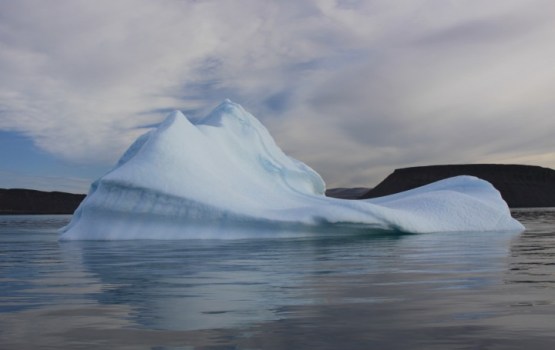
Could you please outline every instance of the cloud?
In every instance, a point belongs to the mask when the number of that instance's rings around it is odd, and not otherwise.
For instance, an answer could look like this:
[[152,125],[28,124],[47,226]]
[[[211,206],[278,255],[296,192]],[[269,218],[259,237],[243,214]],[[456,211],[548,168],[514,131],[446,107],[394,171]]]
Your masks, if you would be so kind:
[[[326,125],[334,125],[335,137],[322,137],[315,131],[312,149],[321,149],[320,159],[338,150],[349,159],[341,158],[338,163],[350,163],[350,167],[333,167],[327,164],[320,170],[325,178],[348,179],[341,184],[358,183],[365,178],[379,179],[384,176],[384,168],[443,163],[484,162],[516,162],[535,163],[541,154],[545,162],[539,165],[553,166],[555,162],[554,141],[550,134],[555,124],[550,118],[555,106],[549,95],[554,89],[555,70],[545,59],[555,53],[552,46],[547,43],[554,39],[554,29],[551,18],[534,9],[514,7],[509,4],[510,10],[475,15],[462,11],[448,21],[433,21],[433,25],[400,17],[408,34],[401,35],[386,31],[372,43],[365,60],[335,72],[317,82],[306,92],[309,112],[304,112],[302,116],[313,115],[314,120],[326,120]],[[473,13],[476,9],[471,6],[465,9]],[[360,152],[366,153],[365,159],[361,159]]]
[[177,108],[192,111],[209,107],[229,95],[253,104],[258,103],[260,95],[270,95],[283,88],[288,78],[280,77],[284,67],[310,61],[322,54],[324,46],[333,47],[323,41],[326,30],[322,24],[308,21],[313,7],[291,3],[286,7],[277,3],[262,4],[257,1],[163,1],[154,3],[149,1],[72,1],[49,4],[33,1],[1,2],[0,71],[3,78],[0,87],[1,129],[22,132],[32,137],[38,145],[48,151],[73,160],[110,160],[137,135],[134,126],[152,123],[162,117],[157,111]]
[[16,131],[31,137],[39,148],[73,162],[112,163],[144,128],[159,122],[167,111],[176,108],[194,116],[202,115],[226,97],[233,99],[264,121],[283,149],[314,167],[332,185],[371,185],[396,167],[438,163],[518,161],[555,167],[552,112],[555,106],[550,92],[555,91],[554,42],[555,38],[554,3],[540,0],[525,3],[515,0],[479,2],[415,1],[228,1],[154,1],[138,0],[96,1],[62,0],[48,3],[24,0],[0,2],[0,130]]

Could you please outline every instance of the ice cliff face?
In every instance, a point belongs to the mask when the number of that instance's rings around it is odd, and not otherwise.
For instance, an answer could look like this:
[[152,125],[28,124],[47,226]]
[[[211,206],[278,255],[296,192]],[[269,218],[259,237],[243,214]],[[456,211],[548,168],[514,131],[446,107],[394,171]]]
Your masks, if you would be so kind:
[[457,177],[392,196],[360,201],[350,201],[324,197],[325,184],[319,175],[307,165],[284,154],[261,123],[237,104],[226,100],[206,117],[193,123],[179,112],[174,112],[157,128],[138,138],[123,155],[113,170],[92,184],[89,194],[75,213],[69,225],[62,229],[62,240],[92,239],[153,239],[230,238],[289,234],[345,226],[414,232],[459,231],[523,230],[522,226],[510,216],[509,210],[497,191],[487,182],[471,177]]

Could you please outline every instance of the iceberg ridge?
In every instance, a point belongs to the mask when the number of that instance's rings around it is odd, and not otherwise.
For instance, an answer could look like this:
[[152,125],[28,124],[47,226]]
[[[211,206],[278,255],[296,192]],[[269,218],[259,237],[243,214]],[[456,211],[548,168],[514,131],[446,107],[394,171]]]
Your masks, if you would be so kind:
[[173,112],[156,128],[139,137],[122,156],[113,169],[92,184],[88,195],[76,211],[70,223],[61,230],[61,240],[231,238],[259,236],[264,233],[275,235],[306,231],[316,231],[320,228],[341,225],[412,232],[463,231],[521,231],[524,227],[511,216],[507,206],[496,189],[489,183],[474,177],[462,176],[444,180],[420,188],[389,196],[365,200],[346,200],[324,197],[325,185],[320,175],[303,163],[284,154],[263,125],[253,116],[236,103],[226,100],[207,116],[193,123],[179,111]]

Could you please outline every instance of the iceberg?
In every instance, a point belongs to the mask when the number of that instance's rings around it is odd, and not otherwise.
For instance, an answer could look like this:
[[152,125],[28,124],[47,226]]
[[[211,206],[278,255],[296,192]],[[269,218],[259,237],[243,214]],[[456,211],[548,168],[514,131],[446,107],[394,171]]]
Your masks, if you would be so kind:
[[61,230],[61,240],[171,239],[264,237],[326,231],[341,232],[342,228],[373,229],[420,233],[446,231],[523,231],[523,226],[511,217],[509,209],[497,190],[487,182],[471,176],[458,176],[394,195],[364,200],[348,200],[325,197],[325,184],[319,174],[303,163],[284,154],[267,130],[257,119],[237,104],[226,100],[210,113],[200,120],[190,120],[178,111],[173,112],[156,128],[139,137],[122,156],[113,169],[93,183],[87,196],[75,212],[69,224]]

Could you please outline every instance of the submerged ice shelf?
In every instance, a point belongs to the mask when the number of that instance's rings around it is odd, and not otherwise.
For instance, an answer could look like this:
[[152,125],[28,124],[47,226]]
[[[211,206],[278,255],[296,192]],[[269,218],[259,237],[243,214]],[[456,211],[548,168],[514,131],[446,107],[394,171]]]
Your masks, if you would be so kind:
[[191,121],[178,111],[174,112],[157,128],[139,137],[124,154],[113,169],[92,184],[88,195],[74,214],[70,223],[60,231],[62,240],[231,238],[286,234],[341,226],[413,232],[464,231],[521,231],[524,227],[511,216],[507,206],[496,189],[489,183],[474,177],[462,176],[444,180],[419,188],[385,197],[363,200],[346,200],[324,197],[325,185],[319,174],[303,163],[284,154],[263,125],[239,105],[226,100],[207,116],[199,121]]

